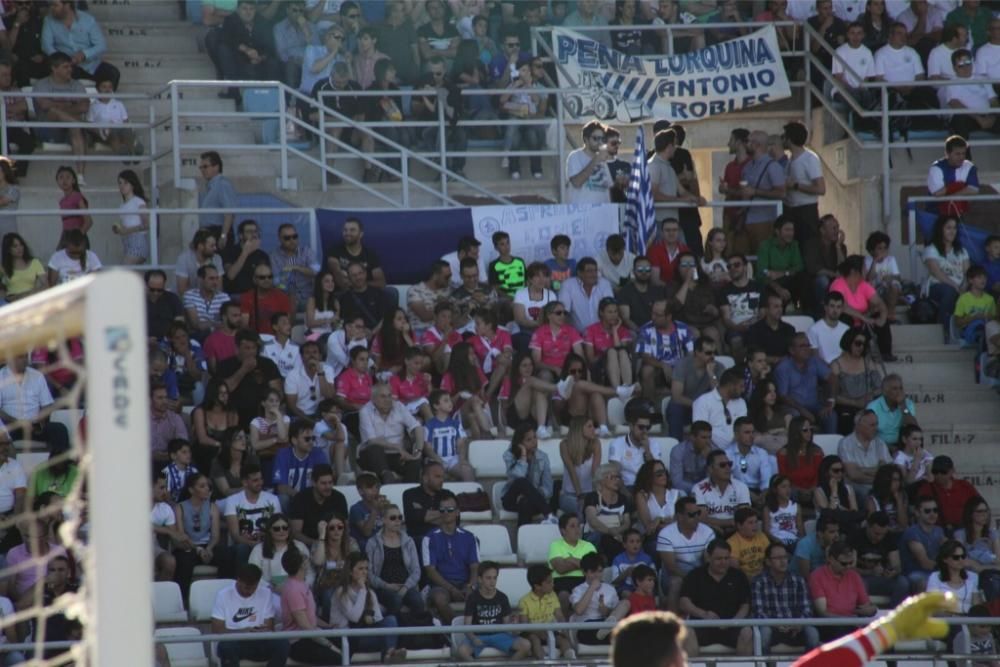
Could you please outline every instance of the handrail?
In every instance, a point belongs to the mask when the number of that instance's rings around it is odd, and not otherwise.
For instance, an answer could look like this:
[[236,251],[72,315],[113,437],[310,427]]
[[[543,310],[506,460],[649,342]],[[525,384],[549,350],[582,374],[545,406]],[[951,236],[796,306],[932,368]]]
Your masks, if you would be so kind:
[[908,235],[909,245],[915,245],[916,233],[916,209],[908,204],[936,203],[940,202],[961,201],[971,202],[976,201],[988,202],[989,201],[1000,201],[1000,194],[976,194],[974,195],[950,195],[946,196],[920,195],[910,195],[906,197],[907,204],[906,209],[908,225],[907,229]]

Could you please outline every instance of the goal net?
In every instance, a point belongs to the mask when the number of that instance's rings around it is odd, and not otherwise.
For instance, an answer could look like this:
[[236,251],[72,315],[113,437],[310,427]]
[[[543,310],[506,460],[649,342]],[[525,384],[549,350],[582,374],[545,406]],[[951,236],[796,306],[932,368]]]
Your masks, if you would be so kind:
[[[7,664],[10,643],[30,644],[18,652],[33,665],[147,666],[153,664],[152,552],[147,353],[144,288],[138,276],[120,269],[90,275],[0,308],[0,390],[7,436],[0,439],[0,554],[0,595],[0,664]],[[39,406],[34,398],[47,383],[55,403],[48,423],[30,419]],[[56,640],[71,641],[69,646],[56,646]]]

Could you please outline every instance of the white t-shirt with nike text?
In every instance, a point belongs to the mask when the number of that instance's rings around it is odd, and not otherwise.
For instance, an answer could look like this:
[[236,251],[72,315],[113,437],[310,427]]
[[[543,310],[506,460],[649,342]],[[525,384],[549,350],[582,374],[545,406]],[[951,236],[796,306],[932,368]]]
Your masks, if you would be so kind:
[[217,593],[212,612],[212,618],[224,621],[226,630],[246,630],[258,627],[275,616],[275,611],[272,592],[271,588],[262,580],[258,585],[253,595],[248,598],[242,597],[236,588],[236,582],[222,589]]

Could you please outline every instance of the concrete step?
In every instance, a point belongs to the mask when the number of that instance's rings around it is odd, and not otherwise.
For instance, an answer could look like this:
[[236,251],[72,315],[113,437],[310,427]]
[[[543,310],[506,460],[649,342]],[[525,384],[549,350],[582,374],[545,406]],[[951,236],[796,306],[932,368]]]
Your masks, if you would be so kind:
[[984,400],[965,402],[957,404],[939,403],[928,403],[915,406],[918,420],[921,426],[928,428],[939,427],[958,427],[965,424],[974,423],[985,423],[995,416],[1000,408],[1000,398],[994,394],[991,400],[988,396]]
[[941,326],[934,324],[907,324],[905,325],[892,325],[892,331],[894,348],[900,348],[911,345],[944,345],[944,334]]
[[893,346],[893,352],[900,364],[921,364],[929,362],[942,362],[963,363],[975,357],[975,351],[970,348],[963,348],[953,345],[897,345],[894,339]]
[[142,54],[146,55],[160,53],[169,55],[197,53],[198,39],[201,29],[185,21],[159,21],[155,22],[143,21],[128,22],[112,21],[103,24],[111,52],[127,54]]
[[986,402],[992,401],[1000,406],[1000,398],[994,390],[983,385],[970,385],[954,387],[944,387],[939,384],[929,384],[925,385],[909,383],[904,380],[904,387],[907,397],[921,410],[923,405],[945,405],[957,407],[967,403]]
[[976,379],[973,362],[973,354],[970,349],[964,359],[949,356],[949,360],[937,360],[925,361],[921,359],[919,363],[892,363],[886,364],[887,372],[892,373],[898,373],[904,380],[904,385],[912,383],[942,387],[968,386],[975,383]]
[[[109,52],[104,58],[121,69],[123,85],[145,82],[158,83],[162,86],[171,80],[196,79],[215,79],[215,69],[207,55],[195,52],[189,56],[186,51],[181,55],[166,53],[138,51],[140,52]],[[192,51],[194,47],[183,47]]]
[[101,23],[108,22],[119,22],[124,21],[147,24],[162,21],[178,21],[182,19],[181,3],[174,0],[89,0],[88,5],[88,11],[94,15]]

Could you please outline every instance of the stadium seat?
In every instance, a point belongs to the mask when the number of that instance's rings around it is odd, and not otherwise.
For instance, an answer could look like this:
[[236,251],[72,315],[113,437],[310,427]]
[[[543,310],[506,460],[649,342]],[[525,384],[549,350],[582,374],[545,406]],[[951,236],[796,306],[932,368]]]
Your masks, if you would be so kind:
[[356,503],[360,501],[361,497],[355,485],[339,485],[334,488],[341,493],[346,498],[348,509]]
[[188,621],[188,614],[184,607],[180,588],[177,583],[170,581],[159,581],[153,583],[153,596],[154,622],[158,624],[165,623],[183,623]]
[[[456,495],[464,493],[476,493],[484,490],[481,484],[477,482],[446,482],[443,487]],[[492,511],[488,509],[480,512],[462,512],[461,517],[462,521],[475,522],[490,522],[492,519]]]
[[504,509],[501,502],[503,484],[499,482],[493,485],[491,492],[491,502],[493,511],[497,521],[517,521],[517,514]]
[[723,368],[727,370],[734,367],[736,365],[736,361],[733,357],[724,355],[718,355],[715,357],[715,361],[720,364]]
[[[278,87],[268,87],[266,88],[246,88],[242,89],[243,110],[248,113],[274,113],[280,110],[279,91]],[[261,122],[261,129],[258,139],[259,143],[266,144],[280,144],[282,134],[285,130],[279,118],[259,118]],[[309,149],[310,141],[294,140],[288,139],[288,145],[301,150]]]
[[517,535],[518,561],[525,565],[544,564],[548,562],[549,546],[561,537],[558,525],[552,524],[528,524],[519,527]]
[[47,462],[49,455],[47,452],[21,452],[16,455],[17,462],[20,463],[26,475],[30,477],[35,468]]
[[164,644],[172,667],[210,667],[211,661],[206,657],[204,644],[200,641],[201,633],[196,627],[172,627],[168,628],[157,628],[154,636],[163,637],[190,636],[193,641],[189,642]]
[[813,436],[813,442],[823,450],[824,455],[836,455],[838,450],[838,446],[842,436],[835,434],[817,434]]
[[661,460],[666,468],[669,469],[670,454],[673,448],[679,444],[677,439],[669,437],[652,437],[651,441],[658,443],[661,450]]
[[517,607],[522,597],[531,591],[531,587],[527,580],[527,568],[504,568],[499,571],[497,586],[498,589],[506,594],[509,600],[511,607]]
[[564,466],[559,449],[560,439],[551,439],[539,441],[539,449],[544,452],[548,456],[550,464],[551,472],[553,479],[562,479],[564,472]]
[[624,402],[618,397],[608,399],[607,409],[608,425],[613,431],[616,427],[626,425],[625,417]]
[[786,315],[782,317],[782,321],[787,323],[793,326],[797,333],[805,333],[814,323],[814,319],[811,317],[803,315]]
[[518,557],[513,552],[510,540],[510,534],[505,526],[489,524],[470,524],[462,525],[464,529],[473,534],[479,540],[479,551],[480,561],[494,561],[502,565],[515,565]]
[[211,615],[216,596],[219,591],[233,583],[234,579],[205,579],[192,582],[189,597],[189,615],[191,622],[206,623],[211,622]]
[[403,493],[408,489],[417,486],[416,484],[410,484],[403,483],[399,484],[393,484],[381,485],[381,493],[388,499],[390,503],[394,504],[402,510],[403,508],[403,500],[402,502]]
[[476,478],[481,480],[486,479],[502,479],[506,477],[506,471],[503,459],[503,452],[510,448],[510,441],[496,439],[494,440],[476,440],[471,442],[469,446],[469,460],[476,472]]

